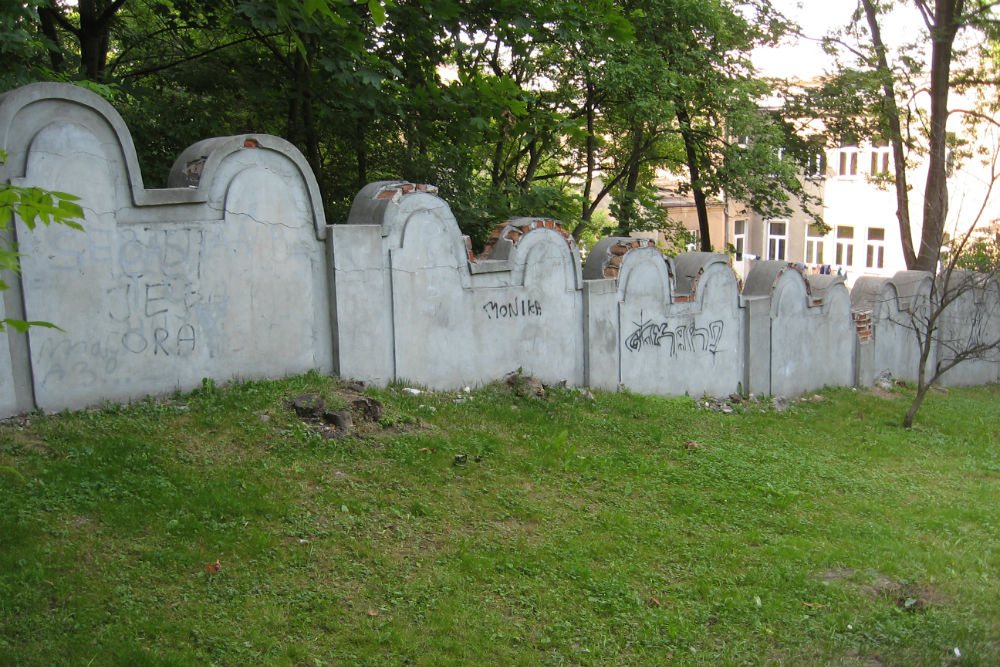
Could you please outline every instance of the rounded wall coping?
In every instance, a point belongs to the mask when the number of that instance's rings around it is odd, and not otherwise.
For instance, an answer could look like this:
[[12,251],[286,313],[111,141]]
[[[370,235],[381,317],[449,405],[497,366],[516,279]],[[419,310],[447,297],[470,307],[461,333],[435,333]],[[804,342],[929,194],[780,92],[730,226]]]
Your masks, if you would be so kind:
[[253,149],[271,151],[284,156],[294,164],[305,184],[313,219],[313,229],[318,240],[326,239],[326,217],[323,211],[323,202],[315,176],[301,151],[288,141],[270,134],[239,134],[226,137],[214,137],[195,142],[182,151],[170,168],[167,184],[169,188],[189,188],[193,186],[207,193],[211,191],[211,187],[220,166],[226,158],[240,151]]
[[301,151],[288,141],[274,135],[258,134],[245,134],[210,138],[196,142],[181,152],[172,165],[168,179],[168,188],[188,188],[195,187],[207,194],[210,190],[219,167],[227,157],[243,150],[265,150],[280,154],[293,163],[305,184],[312,214],[314,231],[318,240],[326,238],[326,221],[317,180]]
[[[598,280],[606,278],[618,279],[620,275],[620,269],[626,255],[631,251],[642,248],[655,248],[655,242],[650,239],[631,237],[606,237],[598,241],[591,250],[582,271],[583,280]],[[673,263],[668,258],[664,258],[667,264],[669,275],[674,276]]]
[[[678,299],[686,295],[689,301],[695,301],[701,276],[705,274],[713,265],[721,264],[731,269],[729,263],[729,258],[726,254],[707,252],[688,252],[677,255],[673,260],[676,293]],[[735,273],[733,273],[733,282],[737,283]],[[739,294],[738,288],[735,294]]]
[[[44,101],[62,101],[89,109],[110,126],[117,139],[123,155],[134,204],[142,205],[144,187],[131,134],[119,113],[110,103],[95,93],[76,85],[52,82],[41,82],[29,84],[0,94],[0,148],[8,153],[8,158],[12,158],[11,144],[15,141],[25,141],[25,151],[33,137],[11,137],[11,127],[16,117],[29,106]],[[17,169],[17,174],[6,174],[7,178],[14,176],[24,176],[25,165],[23,161],[15,167],[8,162],[3,170]],[[183,197],[185,203],[193,201],[205,201],[192,196],[193,191],[187,191],[187,196]]]
[[883,299],[883,295],[887,287],[896,292],[896,288],[890,278],[871,276],[862,276],[856,280],[851,291],[851,304],[853,309],[862,309],[869,308],[874,309]]
[[[750,298],[757,297],[763,297],[772,298],[779,280],[786,271],[792,270],[802,276],[802,272],[793,264],[785,261],[777,260],[766,260],[756,262],[751,268],[745,280],[743,295]],[[803,280],[808,293],[809,285]]]
[[629,285],[633,271],[645,260],[652,263],[659,276],[661,294],[663,298],[662,303],[666,305],[672,303],[674,298],[674,268],[669,258],[665,257],[655,245],[630,249],[621,258],[618,275],[615,279],[617,283],[619,301],[625,302],[628,295]]
[[526,234],[539,229],[548,229],[560,234],[578,261],[579,255],[575,242],[570,234],[557,220],[541,217],[515,217],[507,220],[495,226],[482,252],[475,260],[501,260],[509,258],[517,245]]
[[354,198],[345,224],[386,225],[387,211],[391,205],[400,205],[405,196],[423,193],[436,196],[438,192],[437,187],[429,184],[416,184],[401,180],[384,180],[369,183],[362,188]]
[[346,224],[357,225],[378,225],[389,248],[397,248],[401,247],[406,226],[412,216],[419,212],[434,212],[440,215],[457,243],[463,247],[462,255],[469,259],[466,250],[469,241],[462,235],[457,222],[447,202],[438,196],[436,187],[423,184],[419,185],[404,181],[394,180],[369,183],[358,192],[353,201]]
[[904,270],[896,273],[890,280],[896,291],[898,301],[897,306],[898,310],[910,312],[918,306],[921,299],[929,299],[935,278],[932,273],[926,271]]
[[[50,82],[40,82],[26,85],[0,94],[0,148],[9,152],[14,141],[26,141],[22,151],[27,152],[32,137],[12,137],[10,133],[15,119],[30,106],[47,101],[63,102],[88,109],[109,126],[116,138],[123,160],[133,207],[137,208],[183,204],[206,204],[217,166],[228,155],[238,150],[249,147],[248,142],[282,153],[296,165],[306,184],[311,201],[315,236],[322,241],[326,234],[326,224],[316,179],[301,153],[291,144],[283,139],[269,135],[245,135],[202,140],[185,149],[175,161],[168,182],[169,188],[145,189],[132,135],[124,121],[113,105],[92,91],[70,84]],[[196,188],[188,184],[176,185],[178,178],[175,172],[182,174],[186,164],[192,161],[195,154],[205,157]],[[16,155],[17,165],[6,163],[1,170],[6,179],[24,176],[26,154]],[[51,117],[50,122],[59,121],[58,115]]]
[[809,306],[812,307],[825,305],[838,291],[842,291],[845,298],[849,303],[851,298],[846,286],[846,280],[844,276],[817,274],[802,274],[808,286],[807,293],[810,295]]
[[[511,278],[513,284],[524,284],[528,259],[534,247],[541,243],[551,243],[561,248],[566,254],[571,275],[566,276],[567,282],[574,290],[582,289],[582,274],[579,251],[572,237],[557,221],[547,218],[520,217],[511,219],[502,224],[501,237],[510,243],[507,260],[512,273]],[[488,245],[486,253],[492,251]]]

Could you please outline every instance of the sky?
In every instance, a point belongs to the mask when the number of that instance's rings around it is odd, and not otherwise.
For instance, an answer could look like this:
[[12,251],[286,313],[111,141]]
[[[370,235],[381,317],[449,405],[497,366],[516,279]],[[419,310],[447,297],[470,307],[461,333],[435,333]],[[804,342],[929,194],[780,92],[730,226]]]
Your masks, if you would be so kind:
[[[831,57],[823,52],[818,42],[802,39],[788,39],[776,48],[756,50],[753,57],[754,62],[762,75],[786,78],[810,78],[823,74],[832,68]],[[789,18],[799,23],[804,34],[818,39],[832,29],[845,26],[849,21],[852,13],[859,4],[858,0],[772,0],[772,4]],[[915,35],[920,26],[915,10],[897,10],[882,22],[884,38],[890,44]]]

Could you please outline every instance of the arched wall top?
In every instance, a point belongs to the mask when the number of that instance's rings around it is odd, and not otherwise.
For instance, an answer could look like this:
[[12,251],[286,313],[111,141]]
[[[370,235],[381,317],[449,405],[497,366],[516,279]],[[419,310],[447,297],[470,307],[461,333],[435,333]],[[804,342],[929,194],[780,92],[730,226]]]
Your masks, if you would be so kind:
[[632,282],[633,275],[639,268],[648,266],[653,267],[658,283],[656,292],[664,304],[672,303],[674,282],[672,272],[673,267],[654,245],[631,249],[622,257],[617,279],[618,283],[618,301],[624,301],[633,289]]
[[389,248],[401,248],[407,223],[416,214],[423,212],[437,216],[447,229],[447,234],[452,236],[464,247],[468,247],[468,241],[464,240],[455,218],[447,202],[437,196],[437,187],[424,184],[415,184],[404,181],[381,181],[367,184],[356,196],[352,204],[346,224],[381,225],[381,234],[387,240]]
[[933,276],[930,272],[922,271],[907,271],[896,272],[891,281],[897,293],[897,306],[900,311],[911,312],[922,303],[929,300],[933,286],[934,280]]
[[896,289],[889,278],[870,276],[862,276],[856,280],[851,291],[851,300],[852,308],[859,309],[874,308],[885,299],[886,290],[891,288],[894,299]]
[[828,310],[835,302],[842,301],[850,308],[851,299],[849,291],[846,286],[846,282],[844,276],[815,274],[802,274],[808,287],[807,292],[809,296],[808,307],[822,307]]
[[[11,131],[16,119],[31,106],[48,101],[60,101],[90,110],[110,126],[117,139],[122,152],[134,198],[144,190],[133,141],[130,133],[122,118],[112,105],[98,95],[81,87],[69,84],[48,82],[30,84],[0,94],[0,149],[8,153],[9,161],[2,167],[7,178],[25,176],[25,150],[33,137],[12,135]],[[38,128],[42,127],[57,119],[48,113],[46,118],[38,118]],[[187,201],[193,201],[188,193]]]
[[[112,105],[95,93],[75,85],[48,82],[31,84],[0,94],[0,148],[8,153],[9,161],[0,168],[0,176],[9,179],[25,176],[27,148],[34,137],[11,133],[16,121],[25,114],[32,114],[36,130],[64,119],[87,123],[87,116],[108,127],[117,141],[133,206],[142,207],[206,203],[217,168],[226,157],[243,148],[261,148],[282,154],[296,166],[304,182],[311,201],[314,231],[318,240],[326,237],[326,226],[318,187],[315,177],[301,153],[293,145],[281,138],[267,135],[224,137],[205,140],[188,147],[174,163],[169,180],[170,187],[162,189],[145,189],[132,136],[124,121]],[[74,108],[91,112],[82,116],[71,117]],[[192,181],[192,174],[184,175],[185,168],[198,173]],[[61,112],[53,103],[67,104]]]
[[738,301],[739,297],[738,281],[735,274],[729,264],[728,256],[720,253],[700,252],[680,253],[674,258],[676,301],[682,301],[699,302],[703,300],[703,291],[707,276],[717,273],[727,274],[732,280],[733,292]]
[[807,274],[793,263],[777,260],[759,261],[751,268],[742,293],[747,298],[766,297],[774,300],[779,285],[783,283],[783,277],[788,280],[787,276],[796,275],[804,290],[805,305],[810,308],[821,307],[835,294],[842,293],[850,301],[844,277],[827,275]]
[[326,221],[317,181],[303,154],[291,143],[279,137],[271,135],[249,134],[212,138],[199,141],[185,149],[174,161],[168,179],[168,188],[198,188],[202,198],[207,197],[220,166],[230,156],[245,150],[259,150],[277,153],[291,162],[301,177],[308,193],[316,239],[324,239],[326,235]]
[[[596,280],[606,278],[619,278],[624,258],[629,252],[642,248],[655,248],[655,242],[650,239],[627,237],[607,237],[602,239],[591,249],[582,273],[584,280]],[[667,259],[669,272],[673,275],[673,267]]]
[[947,290],[950,299],[957,300],[964,300],[971,299],[976,303],[983,303],[985,299],[994,297],[1000,289],[1000,284],[994,275],[968,270],[962,270],[954,269],[950,275],[943,273],[937,276],[935,288],[939,294]]
[[775,281],[771,295],[770,308],[771,318],[775,319],[782,315],[795,314],[806,315],[811,300],[808,283],[801,272],[793,268],[792,270],[782,271]]
[[548,245],[559,249],[558,251],[565,254],[565,266],[569,269],[565,279],[567,288],[582,289],[582,276],[578,250],[572,236],[556,221],[544,218],[524,218],[510,219],[495,229],[480,259],[503,259],[505,254],[512,274],[512,284],[523,284],[528,261],[535,249],[544,245]]
[[[743,291],[744,297],[765,297],[772,298],[779,281],[783,274],[790,271],[797,273],[801,277],[802,273],[793,263],[776,260],[759,261],[752,266],[747,276]],[[803,283],[808,292],[808,287],[803,278]]]

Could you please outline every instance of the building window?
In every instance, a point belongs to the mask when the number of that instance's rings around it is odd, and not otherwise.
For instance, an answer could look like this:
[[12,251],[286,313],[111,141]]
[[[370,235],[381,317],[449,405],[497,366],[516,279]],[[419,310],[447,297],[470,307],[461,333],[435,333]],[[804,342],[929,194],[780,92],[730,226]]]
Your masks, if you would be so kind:
[[688,242],[686,243],[685,248],[688,252],[698,251],[701,246],[701,242],[700,229],[689,230],[687,232],[687,238]]
[[768,233],[767,242],[767,259],[772,260],[784,260],[786,256],[787,228],[787,223],[783,221],[781,222],[767,222]]
[[809,264],[823,264],[824,259],[823,246],[823,234],[820,230],[819,226],[815,224],[810,224],[807,228],[805,262]]
[[805,171],[805,177],[815,179],[824,178],[827,164],[825,151],[817,151],[809,156]]
[[867,242],[866,267],[880,269],[884,267],[884,251],[885,247],[884,240],[884,228],[869,228],[867,232]]
[[854,228],[851,226],[838,226],[836,232],[836,265],[849,266],[853,264]]
[[839,168],[838,173],[841,178],[848,178],[857,176],[858,170],[858,149],[855,147],[841,147],[839,151]]
[[734,221],[734,235],[733,237],[735,250],[737,259],[742,259],[742,256],[745,251],[746,239],[746,220],[743,219]]
[[888,146],[876,146],[871,153],[871,166],[870,173],[873,175],[888,174],[891,156],[890,150]]

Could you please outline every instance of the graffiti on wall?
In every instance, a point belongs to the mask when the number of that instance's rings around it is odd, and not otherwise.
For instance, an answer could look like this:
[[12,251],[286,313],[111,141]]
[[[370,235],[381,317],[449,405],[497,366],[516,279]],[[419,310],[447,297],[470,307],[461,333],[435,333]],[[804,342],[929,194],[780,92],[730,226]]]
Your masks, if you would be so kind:
[[724,321],[714,320],[700,328],[694,321],[682,324],[672,324],[667,321],[657,322],[645,319],[640,311],[639,322],[632,322],[634,329],[625,339],[625,347],[630,351],[635,352],[652,347],[669,348],[669,356],[673,357],[682,352],[694,353],[703,352],[716,353],[724,331]]
[[483,305],[482,308],[489,320],[541,316],[542,310],[539,301],[530,299],[516,299],[512,301],[503,303],[492,300]]

